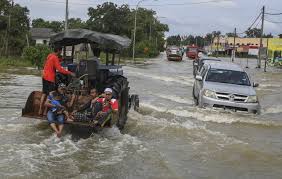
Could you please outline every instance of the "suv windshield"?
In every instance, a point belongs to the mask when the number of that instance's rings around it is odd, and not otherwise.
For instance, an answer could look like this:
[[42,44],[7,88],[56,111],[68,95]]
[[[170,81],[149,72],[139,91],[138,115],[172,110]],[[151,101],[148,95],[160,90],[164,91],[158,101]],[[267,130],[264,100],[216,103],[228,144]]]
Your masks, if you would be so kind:
[[237,71],[222,69],[210,69],[207,75],[206,80],[206,81],[213,82],[225,83],[234,84],[238,85],[251,86],[247,75],[245,72]]

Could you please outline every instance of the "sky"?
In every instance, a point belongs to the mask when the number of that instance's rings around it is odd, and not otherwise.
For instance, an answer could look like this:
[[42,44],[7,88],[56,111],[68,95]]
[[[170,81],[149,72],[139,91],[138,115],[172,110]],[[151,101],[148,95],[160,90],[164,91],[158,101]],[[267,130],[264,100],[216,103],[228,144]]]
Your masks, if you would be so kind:
[[[241,33],[247,30],[252,24],[260,13],[263,5],[265,8],[265,13],[282,13],[282,0],[144,0],[140,3],[140,7],[151,9],[156,11],[158,19],[163,23],[168,24],[170,31],[165,35],[167,36],[180,34],[181,35],[204,35],[207,33],[214,31],[220,31],[224,34],[229,32],[233,32],[235,27],[237,28],[237,32]],[[30,11],[30,19],[41,18],[48,20],[64,20],[65,14],[65,4],[66,0],[14,0],[14,2],[23,6],[27,6]],[[76,17],[84,20],[88,20],[87,9],[90,7],[94,7],[107,1],[100,0],[69,0],[69,17]],[[282,33],[282,15],[266,15],[265,27],[264,30],[266,34],[271,33],[275,35]],[[131,9],[135,9],[137,4],[141,0],[114,0],[110,1],[119,5],[124,4],[129,4]],[[261,24],[258,22],[252,26],[260,28]]]

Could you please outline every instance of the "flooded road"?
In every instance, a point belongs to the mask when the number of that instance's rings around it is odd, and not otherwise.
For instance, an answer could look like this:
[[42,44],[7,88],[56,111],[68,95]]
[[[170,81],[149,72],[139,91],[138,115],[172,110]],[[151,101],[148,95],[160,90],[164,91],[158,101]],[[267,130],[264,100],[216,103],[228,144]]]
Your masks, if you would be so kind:
[[[140,94],[140,113],[130,111],[128,122],[124,130],[120,133],[117,128],[107,129],[99,133],[84,136],[70,127],[66,127],[62,139],[57,139],[47,124],[34,119],[20,118],[21,110],[29,93],[34,90],[41,89],[41,78],[33,76],[20,76],[9,74],[0,74],[0,133],[0,178],[113,178],[141,178],[180,178],[262,178],[282,178],[282,152],[282,70],[269,69],[265,74],[262,69],[255,69],[256,61],[250,59],[248,71],[254,81],[260,84],[257,91],[262,107],[261,115],[256,115],[209,109],[200,109],[194,106],[192,95],[192,88],[194,80],[192,73],[192,61],[185,59],[181,62],[173,62],[167,61],[163,53],[159,58],[151,59],[148,64],[144,65],[124,67],[124,72],[130,83],[131,93]],[[243,66],[247,65],[245,60],[236,59],[236,62]]]

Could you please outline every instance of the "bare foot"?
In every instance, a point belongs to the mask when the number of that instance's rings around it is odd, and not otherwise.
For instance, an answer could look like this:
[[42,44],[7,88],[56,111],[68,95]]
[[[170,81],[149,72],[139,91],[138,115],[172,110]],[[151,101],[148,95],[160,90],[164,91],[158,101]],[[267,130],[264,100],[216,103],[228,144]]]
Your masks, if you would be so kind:
[[57,137],[60,138],[61,137],[61,133],[60,132],[56,132]]
[[73,122],[74,120],[70,118],[68,118],[67,121],[69,122]]

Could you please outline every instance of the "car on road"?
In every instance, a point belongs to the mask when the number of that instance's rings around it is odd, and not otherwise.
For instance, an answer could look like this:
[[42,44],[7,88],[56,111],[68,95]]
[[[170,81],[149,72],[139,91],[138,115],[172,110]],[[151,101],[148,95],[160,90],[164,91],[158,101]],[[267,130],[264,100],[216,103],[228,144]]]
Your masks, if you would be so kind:
[[248,75],[239,65],[229,62],[223,62],[219,63],[215,62],[209,62],[211,63],[204,64],[199,73],[196,77],[193,87],[193,97],[196,105],[200,107],[209,107],[229,109],[236,111],[243,111],[253,113],[260,113],[260,105],[254,88],[259,85],[255,83],[251,83],[250,79]]
[[199,48],[200,47],[196,46],[193,44],[194,45],[189,45],[187,46],[186,55],[189,59],[194,60],[198,58]]
[[183,50],[180,48],[176,46],[168,46],[166,50],[167,58],[170,62],[170,60],[178,61],[182,61],[183,54]]
[[218,62],[222,61],[221,59],[217,58],[205,57],[201,57],[203,58],[199,58],[198,60],[193,61],[193,74],[195,78],[197,74],[198,74],[202,67],[205,63],[214,62]]

